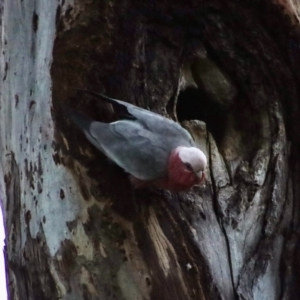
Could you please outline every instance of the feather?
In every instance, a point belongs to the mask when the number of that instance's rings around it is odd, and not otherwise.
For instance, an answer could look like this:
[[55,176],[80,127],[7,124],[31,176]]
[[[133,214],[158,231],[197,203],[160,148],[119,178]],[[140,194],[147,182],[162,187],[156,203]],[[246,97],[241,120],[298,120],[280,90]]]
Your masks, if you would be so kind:
[[[138,182],[138,186],[143,186],[143,182],[151,182],[155,183],[159,186],[175,190],[185,189],[191,187],[199,181],[195,172],[199,170],[204,171],[206,164],[206,159],[204,154],[200,150],[195,148],[195,144],[190,134],[177,123],[151,111],[140,108],[129,103],[107,97],[103,95],[88,91],[80,90],[80,91],[101,99],[112,105],[116,114],[119,116],[120,120],[110,123],[104,123],[92,120],[69,108],[64,108],[65,113],[67,113],[72,121],[81,129],[87,138],[94,146],[127,172],[134,178],[134,182]],[[190,165],[194,168],[186,171],[185,167]]]

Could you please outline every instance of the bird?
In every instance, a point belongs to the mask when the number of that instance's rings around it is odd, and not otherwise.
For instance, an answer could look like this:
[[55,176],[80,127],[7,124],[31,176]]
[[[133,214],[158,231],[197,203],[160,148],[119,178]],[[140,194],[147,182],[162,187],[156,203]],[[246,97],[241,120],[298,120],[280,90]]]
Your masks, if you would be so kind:
[[79,91],[96,97],[112,105],[114,112],[118,117],[118,120],[110,123],[105,123],[93,120],[80,113],[68,108],[66,111],[71,121],[74,122],[92,144],[112,161],[128,173],[131,184],[137,189],[152,186],[176,192],[188,190],[194,186],[199,184],[205,179],[205,171],[207,164],[207,159],[203,151],[197,148],[193,139],[189,132],[176,122],[161,115],[126,102],[108,97],[92,91],[84,90]]

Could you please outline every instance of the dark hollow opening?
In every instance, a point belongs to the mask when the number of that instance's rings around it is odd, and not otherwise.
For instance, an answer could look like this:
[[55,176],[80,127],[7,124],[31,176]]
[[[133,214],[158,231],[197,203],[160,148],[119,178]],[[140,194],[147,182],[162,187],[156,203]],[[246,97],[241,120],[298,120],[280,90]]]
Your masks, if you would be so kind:
[[192,120],[199,120],[205,122],[207,126],[207,130],[211,133],[217,142],[219,142],[224,134],[227,116],[228,108],[220,103],[213,101],[202,91],[198,89],[194,88],[188,88],[180,93],[178,99],[176,111],[177,115],[179,121]]

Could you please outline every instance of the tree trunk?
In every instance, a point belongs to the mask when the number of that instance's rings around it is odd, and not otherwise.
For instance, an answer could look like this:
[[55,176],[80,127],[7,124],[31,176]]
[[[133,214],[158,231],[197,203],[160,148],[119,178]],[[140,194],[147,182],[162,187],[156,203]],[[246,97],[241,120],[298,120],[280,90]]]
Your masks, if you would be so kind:
[[[105,1],[1,0],[1,98],[0,107],[1,197],[6,230],[6,258],[9,294],[10,299],[35,300],[55,299],[182,300],[194,299],[285,300],[299,298],[299,254],[300,152],[300,114],[299,105],[300,57],[299,4],[294,0],[288,2],[220,0],[200,1]],[[61,105],[67,105],[98,120],[111,121],[109,111],[94,99],[77,92],[77,88],[97,91],[112,97],[127,101],[180,121],[192,133],[199,147],[210,157],[206,184],[178,194],[156,189],[133,190],[125,173],[97,151],[64,115]]]

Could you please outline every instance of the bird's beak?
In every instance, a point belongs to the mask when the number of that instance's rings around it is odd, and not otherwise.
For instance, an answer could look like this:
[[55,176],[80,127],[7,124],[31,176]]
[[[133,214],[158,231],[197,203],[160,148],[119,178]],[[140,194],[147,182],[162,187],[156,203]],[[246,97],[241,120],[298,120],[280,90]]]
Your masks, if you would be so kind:
[[196,174],[199,180],[198,183],[200,184],[202,181],[203,180],[205,179],[205,173],[201,171],[197,173]]

